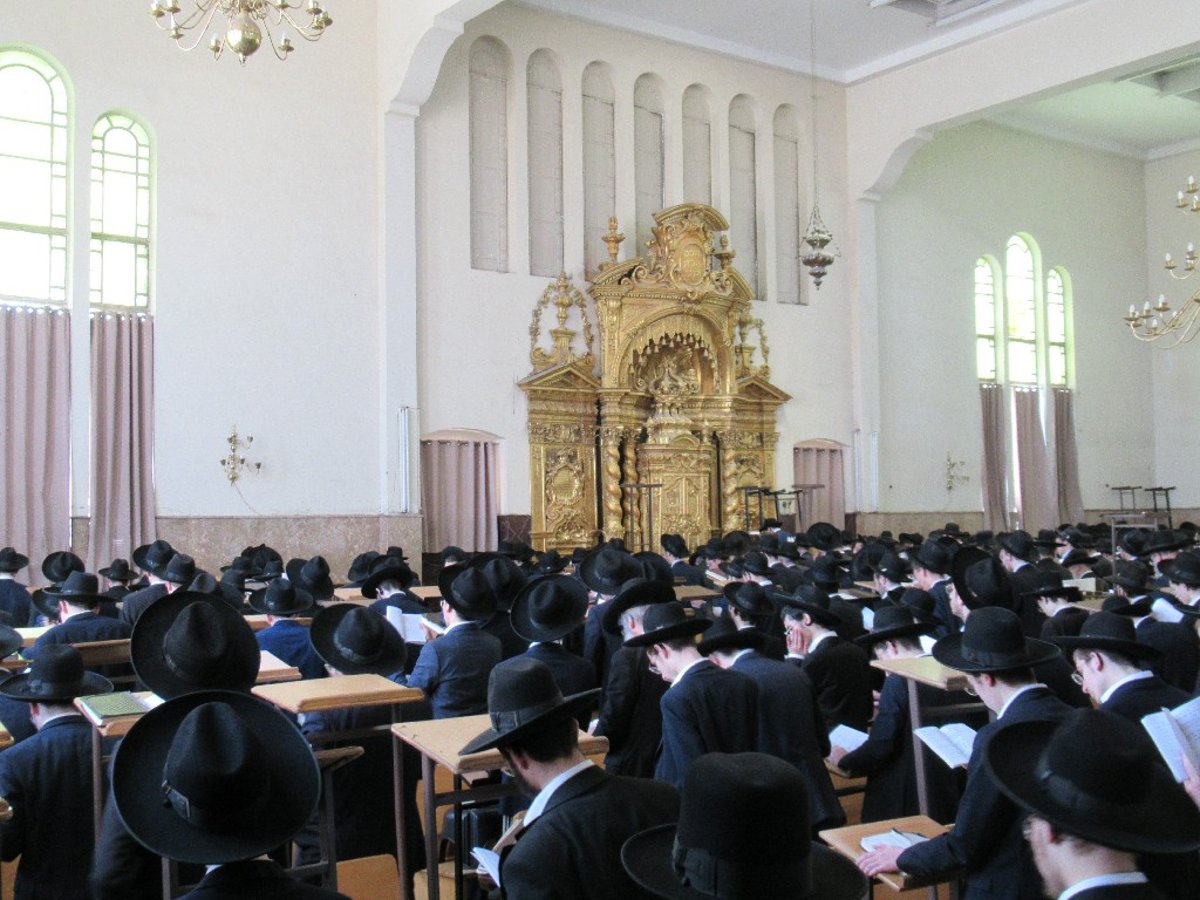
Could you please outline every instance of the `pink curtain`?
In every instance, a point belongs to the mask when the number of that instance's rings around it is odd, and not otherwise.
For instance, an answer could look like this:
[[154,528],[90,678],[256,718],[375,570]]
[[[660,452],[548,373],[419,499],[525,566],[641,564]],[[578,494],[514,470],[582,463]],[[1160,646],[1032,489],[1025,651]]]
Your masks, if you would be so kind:
[[1008,469],[1008,456],[1005,435],[1004,390],[997,383],[980,383],[980,392],[982,419],[983,455],[981,479],[983,490],[984,529],[996,531],[1008,529],[1008,508],[1006,486],[1006,476]]
[[840,528],[845,528],[844,454],[841,445],[831,441],[808,441],[796,445],[794,449],[794,484],[819,484],[825,487],[810,492],[803,500],[802,518],[799,527],[807,528],[811,523],[820,521],[829,522]]
[[39,567],[47,553],[70,548],[70,432],[69,428],[70,338],[70,317],[64,310],[0,307],[0,451],[3,461],[0,474],[0,543],[11,545],[30,558],[30,569],[18,576],[35,584],[44,583]]
[[1081,522],[1084,518],[1084,510],[1079,483],[1075,429],[1073,409],[1073,392],[1067,388],[1056,388],[1053,392],[1053,400],[1058,517],[1059,522]]
[[423,544],[427,552],[435,552],[448,545],[456,545],[469,552],[495,550],[498,542],[498,494],[497,443],[486,440],[433,439],[421,441],[422,506],[424,515]]
[[1014,404],[1014,419],[1021,528],[1031,532],[1044,528],[1054,528],[1058,523],[1056,493],[1053,483],[1053,469],[1039,411],[1040,391],[1035,388],[1015,388],[1013,392]]
[[88,566],[92,572],[117,557],[129,558],[133,548],[154,539],[156,510],[153,463],[153,359],[154,351],[153,320],[145,315],[94,314],[91,319],[91,397],[92,401],[91,518]]

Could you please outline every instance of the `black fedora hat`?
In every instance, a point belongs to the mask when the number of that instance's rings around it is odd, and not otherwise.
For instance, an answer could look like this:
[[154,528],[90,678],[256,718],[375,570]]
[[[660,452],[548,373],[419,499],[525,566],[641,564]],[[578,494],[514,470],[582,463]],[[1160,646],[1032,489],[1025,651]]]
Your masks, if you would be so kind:
[[219,598],[229,604],[232,609],[240,612],[245,604],[245,593],[236,581],[236,576],[230,576],[228,572],[218,581],[208,572],[199,572],[186,589],[188,592],[203,594]]
[[298,588],[312,595],[315,600],[329,600],[334,594],[334,585],[331,579],[329,565],[323,556],[317,555],[307,560],[301,559],[292,559],[285,568],[287,579]]
[[515,598],[528,581],[528,577],[519,564],[512,558],[500,554],[485,553],[472,558],[466,565],[481,571],[492,589],[496,608],[506,612],[510,610]]
[[602,607],[601,624],[604,631],[610,634],[620,634],[620,617],[630,609],[641,606],[648,606],[673,602],[677,599],[673,585],[645,578],[636,578],[625,582],[623,586],[616,596]]
[[713,624],[711,620],[700,616],[689,617],[678,603],[655,604],[647,611],[643,620],[644,633],[624,641],[625,646],[650,646],[680,638],[690,637],[704,632]]
[[1102,601],[1101,611],[1138,618],[1150,615],[1153,599],[1148,595],[1144,595],[1134,602],[1126,597],[1114,594],[1108,594]]
[[535,551],[530,545],[522,541],[517,540],[513,541],[502,540],[498,542],[497,549],[498,554],[502,556],[520,563],[528,562],[533,558]]
[[1028,532],[1023,530],[1017,530],[1001,536],[997,542],[1000,550],[1006,551],[1018,559],[1030,561],[1035,557],[1037,548],[1034,540]]
[[42,562],[41,569],[43,576],[52,584],[62,584],[71,573],[84,571],[85,567],[82,558],[70,551],[56,551],[47,555]]
[[76,605],[93,606],[105,599],[100,592],[98,579],[96,575],[80,571],[70,573],[64,581],[59,585],[46,588],[43,595],[52,602],[63,601]]
[[830,595],[825,591],[814,585],[802,585],[789,595],[775,594],[774,599],[778,605],[788,607],[809,615],[817,624],[830,629],[840,628],[844,623],[832,606]]
[[557,549],[552,548],[538,555],[533,571],[538,575],[555,575],[561,573],[569,564],[569,560],[561,555]]
[[312,594],[292,583],[291,579],[276,579],[266,586],[251,593],[248,603],[258,613],[276,616],[290,616],[310,611],[317,604]]
[[1049,822],[1057,829],[1096,844],[1131,853],[1193,853],[1200,845],[1200,811],[1163,765],[1147,733],[1136,723],[1111,711],[1075,710],[1063,722],[1021,721],[1000,730],[984,748],[984,762],[1001,790],[1021,808]]
[[222,573],[231,573],[244,579],[251,579],[261,574],[260,569],[254,565],[253,561],[247,557],[241,556],[233,557],[229,565],[223,566],[220,569]]
[[973,673],[993,673],[1029,668],[1048,661],[1059,655],[1059,648],[1048,642],[1025,637],[1019,617],[1011,610],[999,607],[985,607],[974,611],[968,617],[962,632],[943,637],[934,644],[932,654],[937,661],[959,671]]
[[1180,552],[1174,559],[1162,561],[1159,566],[1160,572],[1171,582],[1192,587],[1200,587],[1200,554],[1194,551]]
[[283,558],[278,551],[264,543],[254,546],[246,546],[239,555],[249,558],[258,569],[265,570],[268,563],[278,563],[282,568]]
[[891,552],[885,552],[871,568],[874,574],[880,575],[888,581],[897,584],[903,582],[909,573],[909,567],[903,558]]
[[171,697],[200,690],[222,690],[249,691],[257,679],[261,654],[252,630],[243,617],[217,596],[187,591],[177,591],[152,602],[136,621],[131,638],[130,653],[134,669],[140,681],[161,697]]
[[361,553],[355,556],[347,573],[347,581],[356,584],[365,580],[369,576],[373,563],[382,555],[374,550]]
[[128,561],[123,558],[115,558],[108,567],[102,568],[98,570],[98,575],[102,576],[110,581],[121,583],[126,583],[133,580],[137,577],[130,566]]
[[467,564],[444,567],[438,573],[439,592],[442,599],[464,618],[470,620],[486,620],[495,613],[497,606],[495,593],[482,567],[473,565]]
[[730,618],[723,616],[716,619],[698,643],[697,648],[701,654],[707,656],[714,652],[725,652],[746,649],[760,649],[766,641],[766,635],[755,627],[739,628]]
[[167,563],[176,551],[169,542],[163,539],[159,539],[152,542],[135,548],[132,554],[133,563],[144,572],[153,572]]
[[446,545],[438,554],[439,558],[443,564],[461,563],[467,561],[468,555],[464,549],[456,545]]
[[190,583],[197,573],[197,569],[194,559],[189,555],[176,552],[166,564],[155,571],[155,575],[165,581],[173,584],[186,585]]
[[884,606],[876,610],[872,631],[854,638],[856,643],[867,648],[881,642],[901,638],[912,638],[931,633],[935,627],[934,623],[926,621],[918,621],[913,614],[913,610],[906,606]]
[[674,533],[665,533],[660,536],[660,544],[663,550],[670,554],[678,559],[687,559],[689,555],[689,551],[685,540],[680,534]]
[[624,583],[630,579],[644,577],[644,569],[629,553],[603,547],[587,555],[579,565],[579,574],[588,588],[598,594],[612,596],[618,593]]
[[710,753],[698,758],[685,775],[678,824],[654,827],[631,836],[622,847],[621,859],[627,873],[637,884],[655,897],[685,900],[743,900],[747,898],[787,898],[791,900],[859,900],[868,894],[868,882],[848,858],[810,840],[809,791],[799,769],[781,759],[759,753]]
[[369,599],[375,599],[377,595],[377,588],[386,581],[396,581],[402,589],[407,589],[417,582],[417,576],[404,560],[398,556],[383,555],[378,557],[371,563],[369,573],[362,582],[360,589],[363,596]]
[[6,658],[19,650],[23,647],[23,636],[13,628],[7,625],[0,624],[0,659]]
[[0,683],[0,696],[26,702],[65,704],[80,696],[109,693],[113,691],[113,685],[109,680],[95,673],[85,671],[81,655],[75,648],[67,644],[51,644],[42,648],[26,672],[12,675]]
[[511,613],[511,625],[518,635],[528,641],[547,642],[558,640],[573,631],[583,623],[588,606],[587,590],[581,581],[571,576],[547,575],[530,581],[519,593],[513,603]]
[[310,628],[310,639],[314,648],[323,661],[344,674],[368,674],[391,675],[404,669],[406,658],[406,648],[403,638],[397,629],[388,623],[384,616],[370,608],[343,602],[323,608],[314,618]]
[[974,610],[989,606],[999,606],[1010,607],[1012,602],[1011,584],[1007,571],[999,560],[979,548],[969,547],[959,551],[952,565],[952,581],[962,603],[969,609]]
[[1156,553],[1174,552],[1192,546],[1193,540],[1190,535],[1178,531],[1168,530],[1159,530],[1150,533],[1143,546],[1142,551],[1144,555],[1150,555]]
[[827,522],[818,522],[811,524],[807,531],[807,537],[810,546],[818,550],[827,551],[833,549],[840,540],[841,533],[835,526]]
[[909,609],[915,620],[922,622],[936,623],[936,601],[932,594],[922,589],[913,587],[914,588],[906,588],[900,596],[899,605]]
[[1101,555],[1089,553],[1087,549],[1082,547],[1073,547],[1060,561],[1064,567],[1069,568],[1078,565],[1093,565],[1101,559]]
[[550,723],[575,718],[584,711],[594,706],[601,692],[599,688],[563,697],[550,669],[542,662],[520,654],[494,667],[489,677],[488,692],[488,712],[492,726],[474,738],[459,751],[464,756],[490,749],[509,745],[537,732]]
[[1068,654],[1077,649],[1108,651],[1136,660],[1154,660],[1161,656],[1160,650],[1148,644],[1137,641],[1135,628],[1131,619],[1111,612],[1100,611],[1088,616],[1077,636],[1057,636],[1051,640]]
[[831,554],[826,554],[813,562],[807,573],[810,582],[817,587],[832,593],[837,591],[840,584],[843,566],[841,560]]
[[27,566],[29,561],[27,556],[17,552],[11,545],[0,549],[0,573],[14,573]]
[[1110,585],[1123,587],[1127,592],[1139,592],[1145,590],[1151,574],[1150,568],[1144,563],[1137,561],[1118,561],[1115,566],[1114,573],[1104,580]]
[[931,538],[926,540],[914,551],[910,551],[909,556],[910,561],[914,567],[919,566],[938,574],[949,574],[953,559],[956,554],[952,545],[939,543],[936,539]]
[[732,582],[723,588],[722,593],[728,605],[749,616],[764,616],[774,614],[776,610],[763,587],[757,583],[747,582]]
[[1038,569],[1035,575],[1035,581],[1030,582],[1037,585],[1032,590],[1021,592],[1019,596],[1028,598],[1047,597],[1060,597],[1069,602],[1078,602],[1082,600],[1082,593],[1078,587],[1064,585],[1062,575],[1056,571]]
[[219,864],[253,858],[287,842],[314,814],[320,794],[320,774],[312,749],[297,727],[274,707],[252,696],[233,692],[206,691],[172,699],[142,716],[121,743],[113,760],[112,791],[118,814],[130,833],[150,851],[166,858],[195,864]]
[[654,551],[641,551],[634,554],[634,558],[641,564],[645,578],[661,581],[668,584],[674,584],[674,576],[669,565],[664,557]]
[[770,566],[765,553],[761,551],[757,550],[746,553],[743,558],[743,567],[745,571],[753,575],[764,577],[770,577]]

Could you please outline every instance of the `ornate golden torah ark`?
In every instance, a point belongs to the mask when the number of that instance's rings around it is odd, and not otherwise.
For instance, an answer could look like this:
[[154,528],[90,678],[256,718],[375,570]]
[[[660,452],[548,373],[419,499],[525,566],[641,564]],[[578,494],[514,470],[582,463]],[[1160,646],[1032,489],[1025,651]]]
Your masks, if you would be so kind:
[[[528,397],[533,545],[540,549],[591,546],[599,536],[624,538],[632,550],[641,549],[664,532],[680,532],[692,546],[726,530],[742,527],[746,497],[742,488],[769,485],[773,477],[777,408],[791,397],[769,382],[768,348],[761,320],[751,316],[752,290],[733,264],[725,217],[708,205],[684,204],[658,212],[647,255],[618,261],[622,236],[612,218],[606,238],[610,256],[588,286],[591,303],[563,275],[541,295],[530,328],[532,373],[518,384]],[[542,312],[553,304],[557,317],[548,352],[540,346]],[[583,350],[572,349],[578,335]]]

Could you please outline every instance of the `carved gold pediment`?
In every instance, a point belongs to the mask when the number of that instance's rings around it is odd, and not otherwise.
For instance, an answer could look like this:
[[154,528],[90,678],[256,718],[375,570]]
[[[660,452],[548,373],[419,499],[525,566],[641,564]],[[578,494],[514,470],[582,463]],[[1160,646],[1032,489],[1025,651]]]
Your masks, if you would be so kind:
[[776,404],[781,404],[791,399],[791,396],[771,383],[757,376],[738,379],[738,394],[745,398],[760,401],[766,401]]
[[526,377],[517,384],[524,390],[560,390],[594,392],[600,388],[600,381],[581,360],[549,368]]

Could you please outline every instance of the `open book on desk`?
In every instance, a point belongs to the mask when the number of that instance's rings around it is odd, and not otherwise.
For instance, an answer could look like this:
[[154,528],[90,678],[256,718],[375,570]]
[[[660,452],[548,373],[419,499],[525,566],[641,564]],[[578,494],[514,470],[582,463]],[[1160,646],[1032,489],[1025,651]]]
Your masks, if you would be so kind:
[[445,633],[445,626],[428,618],[423,614],[415,614],[403,613],[398,607],[387,607],[386,612],[386,619],[401,635],[406,643],[421,644],[427,643],[430,638],[430,632],[441,635]]
[[926,836],[913,832],[901,832],[894,828],[889,831],[865,837],[860,841],[863,851],[871,852],[882,847],[897,847],[905,849],[930,839]]
[[1186,756],[1196,770],[1200,770],[1200,698],[1194,698],[1172,710],[1164,710],[1144,716],[1141,720],[1178,783],[1183,782],[1187,776],[1183,761]]
[[928,726],[917,729],[914,733],[951,768],[964,767],[968,764],[976,736],[976,731],[963,723],[950,723],[940,727]]
[[854,751],[867,741],[869,737],[867,733],[839,723],[829,734],[829,739],[832,746],[841,747],[848,751]]

